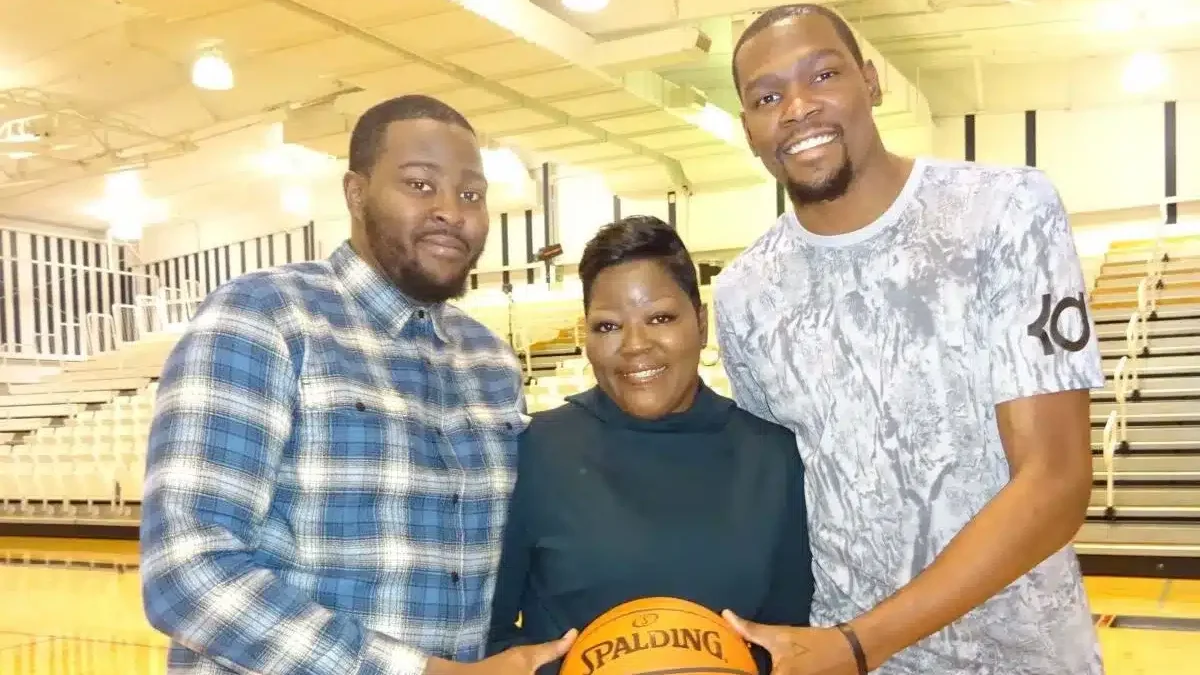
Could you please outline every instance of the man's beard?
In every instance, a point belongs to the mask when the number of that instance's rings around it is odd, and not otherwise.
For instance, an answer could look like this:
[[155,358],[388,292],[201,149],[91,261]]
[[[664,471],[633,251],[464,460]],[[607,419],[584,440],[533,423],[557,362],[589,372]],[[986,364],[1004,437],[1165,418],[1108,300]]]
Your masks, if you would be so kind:
[[854,171],[848,158],[833,174],[814,183],[801,183],[789,180],[785,185],[786,190],[793,204],[797,206],[801,206],[836,200],[845,195],[854,177]]
[[462,297],[466,293],[468,277],[483,251],[478,251],[464,266],[460,273],[445,281],[435,278],[422,269],[415,252],[403,240],[387,236],[382,230],[379,219],[375,216],[371,207],[364,206],[364,232],[372,254],[385,277],[407,296],[418,302],[435,304]]

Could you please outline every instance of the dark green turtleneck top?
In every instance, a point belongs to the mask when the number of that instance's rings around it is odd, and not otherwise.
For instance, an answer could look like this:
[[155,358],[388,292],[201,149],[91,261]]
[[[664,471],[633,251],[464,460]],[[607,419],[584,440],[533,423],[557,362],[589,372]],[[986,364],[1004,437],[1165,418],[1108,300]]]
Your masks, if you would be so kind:
[[[738,409],[733,402],[702,385],[690,410],[650,422],[626,415],[598,387],[569,398],[564,406],[535,414],[520,442],[519,470],[508,519],[494,603],[489,655],[511,646],[553,640],[572,628],[582,629],[596,617],[620,603],[646,596],[673,596],[693,601],[718,612],[727,607],[745,618],[772,624],[807,626],[813,587],[801,461],[792,432]],[[770,672],[766,654],[756,651],[761,670]],[[556,672],[559,664],[549,664],[540,675]]]

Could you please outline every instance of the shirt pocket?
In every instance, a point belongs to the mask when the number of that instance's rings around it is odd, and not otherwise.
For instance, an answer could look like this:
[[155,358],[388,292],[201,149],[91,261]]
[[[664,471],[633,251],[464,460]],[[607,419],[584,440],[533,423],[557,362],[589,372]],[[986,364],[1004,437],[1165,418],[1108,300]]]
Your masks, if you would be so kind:
[[298,431],[302,441],[298,446],[298,456],[325,457],[331,462],[381,462],[404,454],[408,447],[407,405],[400,394],[365,383],[341,378],[302,378],[299,384]]
[[514,403],[478,404],[466,407],[462,412],[462,423],[453,431],[452,438],[455,453],[463,469],[484,468],[496,470],[515,471],[519,438],[528,425],[529,417],[521,413]]

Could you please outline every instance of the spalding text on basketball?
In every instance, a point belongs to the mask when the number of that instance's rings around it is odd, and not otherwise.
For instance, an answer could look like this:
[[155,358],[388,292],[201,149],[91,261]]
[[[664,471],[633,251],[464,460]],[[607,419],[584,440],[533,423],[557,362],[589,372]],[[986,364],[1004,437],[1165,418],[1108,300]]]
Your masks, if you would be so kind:
[[584,675],[590,675],[604,666],[628,654],[648,649],[671,648],[705,652],[718,659],[724,661],[724,654],[719,632],[710,630],[674,628],[668,630],[660,629],[638,631],[598,643],[588,648],[582,653],[581,658],[586,668]]

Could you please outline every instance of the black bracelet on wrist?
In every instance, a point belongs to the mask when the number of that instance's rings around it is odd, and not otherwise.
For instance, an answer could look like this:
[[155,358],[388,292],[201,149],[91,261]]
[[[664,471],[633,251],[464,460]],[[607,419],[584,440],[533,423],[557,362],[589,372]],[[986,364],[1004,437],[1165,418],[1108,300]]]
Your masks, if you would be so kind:
[[849,643],[853,652],[858,669],[859,675],[868,675],[868,672],[866,656],[861,644],[852,628],[847,623],[840,623],[835,627],[842,633]]

